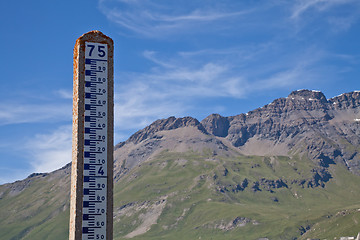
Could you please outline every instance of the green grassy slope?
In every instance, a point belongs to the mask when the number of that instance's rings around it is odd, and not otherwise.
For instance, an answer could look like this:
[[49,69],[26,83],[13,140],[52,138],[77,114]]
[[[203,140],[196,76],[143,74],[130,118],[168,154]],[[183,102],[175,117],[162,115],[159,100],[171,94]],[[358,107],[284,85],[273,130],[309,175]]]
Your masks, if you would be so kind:
[[[227,239],[257,239],[263,237],[271,239],[305,239],[310,238],[331,239],[342,236],[355,236],[360,229],[360,194],[359,177],[351,174],[341,166],[331,165],[329,170],[333,178],[326,182],[325,187],[308,188],[298,184],[295,180],[312,178],[311,170],[315,167],[311,161],[301,158],[240,156],[231,158],[211,155],[207,152],[199,153],[194,152],[176,153],[165,151],[153,159],[134,168],[114,185],[114,239],[142,239]],[[38,176],[31,179],[22,191],[15,190],[6,185],[0,186],[0,239],[43,239],[62,240],[68,238],[69,204],[69,175],[50,175],[44,177]],[[280,185],[276,188],[261,184],[262,177],[271,182],[281,179],[286,185]],[[255,181],[260,183],[257,191],[251,189]],[[239,188],[246,178],[248,183],[244,189]],[[302,235],[306,229],[312,229]]]
[[[261,191],[252,192],[250,183],[264,177],[273,180],[281,178],[287,181],[306,178],[311,176],[312,163],[304,159],[291,159],[284,157],[277,157],[272,159],[261,157],[247,157],[241,156],[232,159],[220,158],[214,161],[212,156],[200,155],[192,152],[181,154],[176,154],[165,152],[158,159],[145,163],[134,169],[124,178],[116,184],[115,204],[117,213],[114,228],[116,239],[125,239],[124,236],[133,231],[144,221],[142,216],[146,216],[146,209],[142,207],[147,200],[147,207],[166,197],[166,205],[163,209],[156,225],[152,225],[150,230],[144,234],[136,236],[132,239],[200,239],[255,239],[266,237],[273,239],[293,239],[301,237],[301,230],[320,224],[325,228],[331,225],[337,212],[345,210],[353,211],[360,207],[360,194],[359,177],[350,174],[340,166],[331,166],[331,172],[335,177],[326,183],[326,187],[307,188],[294,184],[269,191],[260,187]],[[360,226],[356,221],[350,222],[346,220],[346,227],[333,229],[331,236],[347,236],[360,230]],[[227,225],[237,218],[245,218],[247,222],[241,226],[221,230],[221,225]],[[242,191],[230,191],[231,187],[241,183],[245,177],[249,180],[249,186]],[[328,236],[324,233],[318,233],[317,237]],[[123,206],[122,212],[118,206]]]
[[46,176],[37,176],[12,184],[0,186],[1,199],[0,200],[0,239],[8,240],[23,239],[67,239],[68,235],[70,179],[69,174],[64,174],[62,169],[56,172]]

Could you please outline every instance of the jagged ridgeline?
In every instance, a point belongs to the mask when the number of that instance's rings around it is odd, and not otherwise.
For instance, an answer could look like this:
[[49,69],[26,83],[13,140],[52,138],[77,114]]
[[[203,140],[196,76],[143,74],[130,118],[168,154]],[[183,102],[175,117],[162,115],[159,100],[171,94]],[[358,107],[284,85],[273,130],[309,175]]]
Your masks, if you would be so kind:
[[[192,117],[160,119],[134,134],[125,142],[117,144],[115,148],[114,179],[114,239],[254,239],[338,239],[342,236],[356,236],[360,229],[360,155],[360,92],[351,92],[327,100],[321,92],[305,90],[293,91],[287,98],[277,99],[263,107],[247,113],[229,117],[212,114],[200,122]],[[70,164],[49,174],[33,174],[24,180],[0,186],[0,239],[68,239],[70,172]]]

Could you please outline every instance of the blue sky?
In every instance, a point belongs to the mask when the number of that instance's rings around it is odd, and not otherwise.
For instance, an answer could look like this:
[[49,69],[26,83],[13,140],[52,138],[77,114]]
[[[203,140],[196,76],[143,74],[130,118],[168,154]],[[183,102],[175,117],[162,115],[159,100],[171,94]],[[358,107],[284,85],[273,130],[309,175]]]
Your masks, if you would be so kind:
[[201,120],[212,113],[228,116],[244,113],[267,104],[276,98],[285,97],[293,90],[302,89],[321,90],[328,99],[345,92],[359,90],[360,62],[360,1],[356,0],[243,0],[185,0],[181,1],[167,0],[107,0],[51,1],[5,0],[0,2],[1,51],[0,126],[0,184],[24,178],[33,172],[48,172],[61,167],[71,161],[72,57],[75,40],[84,33],[93,30],[99,30],[113,39],[115,44],[115,142],[124,141],[132,134],[159,118],[191,116]]

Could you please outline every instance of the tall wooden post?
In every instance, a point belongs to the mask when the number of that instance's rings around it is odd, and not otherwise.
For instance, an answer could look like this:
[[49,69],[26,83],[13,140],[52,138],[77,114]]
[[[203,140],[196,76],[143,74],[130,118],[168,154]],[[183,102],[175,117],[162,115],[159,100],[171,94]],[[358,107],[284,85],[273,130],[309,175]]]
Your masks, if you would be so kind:
[[113,40],[98,31],[91,31],[77,38],[74,50],[73,106],[73,129],[72,152],[71,195],[69,240],[83,240],[98,239],[113,240],[113,234],[113,89]]

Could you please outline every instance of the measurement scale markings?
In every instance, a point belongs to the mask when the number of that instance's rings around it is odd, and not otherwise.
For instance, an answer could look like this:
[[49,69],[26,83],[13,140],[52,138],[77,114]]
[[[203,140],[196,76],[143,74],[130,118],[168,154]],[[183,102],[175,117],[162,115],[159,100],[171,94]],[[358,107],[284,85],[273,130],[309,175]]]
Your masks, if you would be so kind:
[[96,146],[98,141],[94,140],[85,139],[85,141],[84,145],[87,146]]
[[85,92],[85,98],[90,99],[97,99],[97,96],[100,95],[100,96],[104,94],[102,93],[95,93]]
[[87,140],[96,141],[97,143],[104,142],[104,140],[102,139],[96,139],[96,135],[92,134],[94,135],[89,135],[89,139]]
[[103,72],[103,70],[93,70],[89,69],[91,70],[85,70],[85,76],[96,76],[97,74],[95,73],[99,72]]
[[96,117],[90,116],[85,116],[85,122],[90,122],[93,123],[91,122],[96,122]]
[[86,81],[89,83],[86,87],[85,85],[86,88],[90,87],[90,82],[92,85],[93,86],[97,86],[97,84],[103,84],[107,82],[101,81],[97,81],[97,80],[93,78],[89,79],[93,81]]
[[108,122],[107,113],[107,102],[108,98],[107,93],[107,79],[108,75],[107,70],[107,60],[99,59],[87,58],[87,56],[98,56],[103,58],[107,57],[107,44],[93,43],[86,43],[85,60],[85,101],[84,151],[84,163],[83,167],[84,175],[83,195],[82,240],[95,239],[105,239],[106,235],[106,223],[107,185],[107,146],[106,142],[107,136],[107,126]]
[[87,81],[85,83],[85,87],[96,87],[96,86],[95,82]]
[[85,158],[96,158],[96,155],[94,154],[99,153],[103,153],[101,152],[91,152],[85,151],[84,154]]
[[91,150],[89,151],[92,152],[96,151],[96,147],[91,147],[87,150]]
[[97,110],[97,107],[101,106],[99,107],[101,107],[104,105],[94,104],[85,104],[85,110]]
[[[96,166],[103,166],[103,164],[84,164],[84,169],[87,170],[95,170],[96,168]],[[97,188],[99,189],[94,189],[97,190],[102,190],[102,188]],[[91,165],[93,166],[90,166]]]
[[97,88],[95,87],[91,87],[89,92],[92,93],[96,93],[97,92]]
[[95,207],[95,203],[100,203],[103,201],[83,201],[83,207],[86,208],[91,208]]
[[86,195],[95,196],[96,192],[96,190],[103,190],[101,188],[97,188],[93,189],[89,188],[84,188],[84,195]]
[[85,127],[85,133],[90,134],[95,134],[98,132],[95,130],[105,130],[102,128],[89,128]]
[[96,77],[95,80],[91,81],[86,81],[85,86],[86,88],[93,87],[97,87],[97,84],[102,84],[105,82],[101,81],[96,81]]
[[86,60],[85,64],[90,64],[90,62],[96,61],[103,62],[107,62],[107,60],[101,59],[86,58],[85,57],[85,62]]

